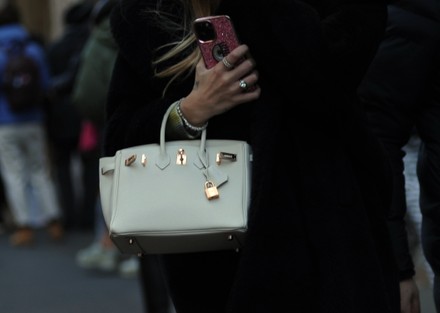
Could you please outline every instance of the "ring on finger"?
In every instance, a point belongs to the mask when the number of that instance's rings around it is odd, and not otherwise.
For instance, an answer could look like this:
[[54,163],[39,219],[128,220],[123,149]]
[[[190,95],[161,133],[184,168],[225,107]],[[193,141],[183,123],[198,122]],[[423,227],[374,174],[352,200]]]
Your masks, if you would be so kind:
[[225,58],[227,57],[223,57],[222,62],[227,69],[229,70],[234,68],[234,64],[232,64]]
[[248,85],[244,80],[240,80],[239,82],[239,86],[243,91],[247,91],[248,89]]

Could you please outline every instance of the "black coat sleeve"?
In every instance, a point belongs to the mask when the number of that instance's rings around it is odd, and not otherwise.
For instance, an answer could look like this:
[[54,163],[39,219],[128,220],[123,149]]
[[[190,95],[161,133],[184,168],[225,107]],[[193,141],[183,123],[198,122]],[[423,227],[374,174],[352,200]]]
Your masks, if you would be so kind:
[[[384,32],[387,14],[385,1],[374,0],[366,1],[343,1],[339,0],[329,1],[254,0],[223,0],[218,13],[231,15],[242,42],[250,46],[252,56],[255,58],[261,77],[279,77],[276,83],[285,98],[290,98],[292,90],[299,93],[311,90],[325,90],[319,95],[302,95],[306,97],[318,97],[314,103],[327,103],[326,98],[332,98],[336,92],[354,93],[376,51]],[[303,109],[329,112],[334,108],[324,107],[307,108]]]

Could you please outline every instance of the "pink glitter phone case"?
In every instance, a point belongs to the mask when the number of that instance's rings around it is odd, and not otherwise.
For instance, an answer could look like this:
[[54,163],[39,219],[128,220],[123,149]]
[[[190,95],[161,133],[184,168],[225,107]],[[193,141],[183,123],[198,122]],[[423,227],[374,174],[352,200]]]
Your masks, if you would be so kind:
[[210,68],[214,66],[240,44],[240,43],[234,29],[231,19],[225,15],[221,15],[217,16],[210,16],[196,19],[194,22],[194,30],[195,34],[198,39],[198,44],[207,68]]

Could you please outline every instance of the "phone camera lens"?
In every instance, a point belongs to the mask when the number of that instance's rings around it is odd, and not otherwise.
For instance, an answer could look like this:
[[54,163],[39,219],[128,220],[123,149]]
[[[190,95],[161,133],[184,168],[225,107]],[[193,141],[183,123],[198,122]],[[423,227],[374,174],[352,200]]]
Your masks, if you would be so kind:
[[195,23],[195,27],[194,28],[196,35],[200,41],[206,42],[207,41],[211,41],[215,39],[216,38],[216,34],[214,28],[210,22],[208,21],[203,21],[201,22]]

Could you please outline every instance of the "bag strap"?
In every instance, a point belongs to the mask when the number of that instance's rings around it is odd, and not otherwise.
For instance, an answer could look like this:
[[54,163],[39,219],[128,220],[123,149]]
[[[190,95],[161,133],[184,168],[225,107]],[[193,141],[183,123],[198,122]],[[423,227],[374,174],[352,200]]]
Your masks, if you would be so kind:
[[[171,104],[165,113],[162,122],[160,132],[160,155],[158,160],[157,165],[162,169],[169,165],[171,161],[169,156],[166,151],[165,142],[165,135],[166,125],[169,116],[171,112],[178,104],[178,102]],[[206,167],[207,166],[206,161],[206,129],[204,129],[201,135],[200,142],[199,157]]]

